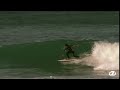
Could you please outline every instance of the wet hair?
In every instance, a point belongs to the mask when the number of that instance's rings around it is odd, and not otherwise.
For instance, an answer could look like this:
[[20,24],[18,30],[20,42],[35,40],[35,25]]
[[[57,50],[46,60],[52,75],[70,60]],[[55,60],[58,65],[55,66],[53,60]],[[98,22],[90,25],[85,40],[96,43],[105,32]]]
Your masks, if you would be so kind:
[[70,46],[67,44],[65,44],[65,46]]

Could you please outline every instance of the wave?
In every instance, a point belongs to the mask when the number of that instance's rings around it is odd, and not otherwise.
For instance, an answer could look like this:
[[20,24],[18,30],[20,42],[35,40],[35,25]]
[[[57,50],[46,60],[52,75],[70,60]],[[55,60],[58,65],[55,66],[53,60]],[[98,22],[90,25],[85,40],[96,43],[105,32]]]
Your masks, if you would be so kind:
[[86,54],[84,58],[78,59],[75,60],[70,62],[71,63],[78,64],[80,63],[84,65],[91,66],[92,66],[94,70],[119,70],[119,43],[116,42],[114,43],[100,41],[98,42],[94,42],[94,44],[91,51],[91,54]]
[[[39,66],[37,67],[43,66],[47,66],[46,62],[48,62],[49,65],[57,65],[57,60],[61,60],[62,59],[66,56],[62,48],[63,48],[64,44],[66,43],[74,45],[75,44],[80,46],[75,48],[76,53],[79,53],[80,55],[80,59],[77,59],[73,61],[67,63],[70,64],[74,64],[72,63],[78,64],[82,64],[88,66],[92,66],[94,70],[119,70],[119,44],[120,43],[116,42],[96,41],[92,40],[73,41],[69,40],[58,40],[56,41],[51,41],[41,42],[31,43],[12,45],[3,45],[0,49],[0,63],[17,64],[32,66]],[[63,57],[62,55],[63,53]],[[85,54],[86,53],[88,54]]]

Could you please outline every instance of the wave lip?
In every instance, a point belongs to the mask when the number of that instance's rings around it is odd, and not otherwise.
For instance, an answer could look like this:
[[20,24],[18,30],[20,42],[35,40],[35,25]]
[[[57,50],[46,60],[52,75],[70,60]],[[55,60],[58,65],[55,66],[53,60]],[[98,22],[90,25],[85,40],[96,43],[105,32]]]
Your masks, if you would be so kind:
[[114,42],[116,43],[105,42],[101,42],[101,41],[99,42],[95,42],[92,49],[92,52],[89,57],[87,57],[86,61],[85,59],[85,64],[92,66],[94,66],[94,70],[119,70],[119,43]]

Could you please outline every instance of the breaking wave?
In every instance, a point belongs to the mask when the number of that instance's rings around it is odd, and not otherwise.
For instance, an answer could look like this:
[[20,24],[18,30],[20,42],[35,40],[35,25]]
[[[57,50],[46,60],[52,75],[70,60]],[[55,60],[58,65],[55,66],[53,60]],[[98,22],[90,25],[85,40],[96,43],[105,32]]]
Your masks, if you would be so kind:
[[78,59],[75,60],[70,62],[71,63],[79,64],[79,63],[84,65],[91,66],[95,69],[93,70],[119,70],[119,43],[115,42],[115,43],[106,42],[98,41],[100,42],[95,42],[92,48],[91,53],[92,54],[87,54],[84,58]]

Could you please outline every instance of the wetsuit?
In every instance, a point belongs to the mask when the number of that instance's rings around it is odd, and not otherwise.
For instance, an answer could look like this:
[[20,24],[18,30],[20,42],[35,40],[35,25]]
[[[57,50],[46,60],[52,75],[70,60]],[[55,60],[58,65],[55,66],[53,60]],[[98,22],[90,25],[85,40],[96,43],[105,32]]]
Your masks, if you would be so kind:
[[74,52],[71,47],[73,46],[67,45],[66,45],[64,50],[66,51],[67,58],[70,58],[69,55],[71,52],[75,58],[76,57],[74,53]]

